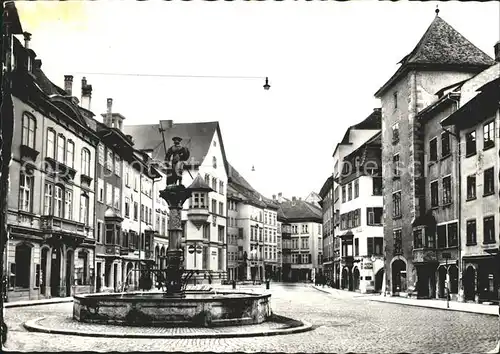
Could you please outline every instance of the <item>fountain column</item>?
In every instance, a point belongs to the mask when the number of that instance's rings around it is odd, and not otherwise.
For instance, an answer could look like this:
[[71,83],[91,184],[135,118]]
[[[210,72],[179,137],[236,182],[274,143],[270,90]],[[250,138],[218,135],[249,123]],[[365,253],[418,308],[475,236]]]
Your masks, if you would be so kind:
[[182,252],[180,242],[183,233],[182,224],[182,211],[184,203],[191,195],[191,191],[182,185],[168,185],[165,190],[161,191],[160,195],[168,204],[170,212],[168,223],[168,229],[169,243],[167,251],[167,262],[166,285],[167,289],[166,294],[168,296],[177,296],[182,297],[183,295],[181,279],[182,279],[181,259]]

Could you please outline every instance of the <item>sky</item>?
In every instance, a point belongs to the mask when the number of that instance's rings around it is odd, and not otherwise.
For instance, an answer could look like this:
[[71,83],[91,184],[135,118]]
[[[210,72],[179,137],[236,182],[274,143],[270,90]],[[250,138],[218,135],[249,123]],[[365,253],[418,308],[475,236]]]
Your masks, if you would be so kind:
[[[312,191],[318,192],[333,170],[332,153],[348,127],[365,119],[381,103],[372,96],[396,71],[398,62],[412,50],[434,18],[437,3],[442,18],[483,51],[493,57],[493,46],[500,38],[500,5],[496,2],[384,2],[370,1],[260,2],[144,1],[16,1],[24,30],[32,33],[31,47],[42,61],[42,69],[55,84],[64,87],[64,75],[74,75],[73,94],[80,98],[81,79],[84,75],[93,87],[91,110],[98,116],[106,111],[106,98],[113,98],[113,111],[126,116],[125,124],[154,124],[167,118],[179,123],[190,122],[219,121],[228,161],[262,194],[269,197],[280,192],[287,197],[305,197]],[[97,73],[164,75],[257,77],[253,78],[213,78],[95,75]],[[269,77],[270,91],[263,90],[264,77]]]

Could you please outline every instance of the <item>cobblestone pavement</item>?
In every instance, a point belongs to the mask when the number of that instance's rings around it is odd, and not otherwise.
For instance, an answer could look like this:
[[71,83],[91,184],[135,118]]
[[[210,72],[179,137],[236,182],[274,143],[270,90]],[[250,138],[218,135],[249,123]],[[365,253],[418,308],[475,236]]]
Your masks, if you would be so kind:
[[321,292],[308,286],[298,284],[286,285],[271,284],[273,312],[290,318],[302,319],[315,325],[315,330],[303,333],[267,337],[188,339],[159,339],[95,338],[28,332],[23,328],[23,323],[28,320],[51,315],[67,315],[72,313],[72,303],[5,309],[6,321],[9,327],[9,338],[5,349],[20,351],[182,351],[186,352],[199,351],[224,352],[230,351],[261,352],[373,352],[381,353],[412,352],[424,353],[435,352],[485,352],[493,349],[497,343],[498,319],[492,316],[407,306],[369,301],[362,298],[355,298],[345,294],[338,296]]

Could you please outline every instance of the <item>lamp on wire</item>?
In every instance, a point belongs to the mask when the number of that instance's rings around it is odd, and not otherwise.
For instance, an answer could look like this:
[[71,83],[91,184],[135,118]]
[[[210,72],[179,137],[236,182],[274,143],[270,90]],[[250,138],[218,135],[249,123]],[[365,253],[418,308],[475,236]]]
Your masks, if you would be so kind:
[[87,72],[77,72],[74,74],[87,75],[114,76],[125,76],[148,77],[159,77],[182,78],[201,78],[224,79],[260,79],[264,78],[266,83],[262,86],[265,90],[269,90],[271,86],[270,86],[268,77],[244,76],[226,76],[204,75],[190,75],[158,74],[152,74],[130,73],[124,73],[94,72],[93,73]]

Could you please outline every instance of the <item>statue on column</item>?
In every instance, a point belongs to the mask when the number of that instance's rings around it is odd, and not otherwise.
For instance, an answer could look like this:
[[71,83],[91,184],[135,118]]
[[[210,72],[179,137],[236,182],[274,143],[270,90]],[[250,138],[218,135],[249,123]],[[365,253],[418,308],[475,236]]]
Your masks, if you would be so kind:
[[165,160],[167,167],[169,167],[169,172],[167,175],[167,185],[182,185],[182,176],[184,167],[184,163],[188,160],[190,156],[190,152],[187,148],[180,145],[182,138],[178,137],[174,137],[173,140],[174,144],[167,150]]

